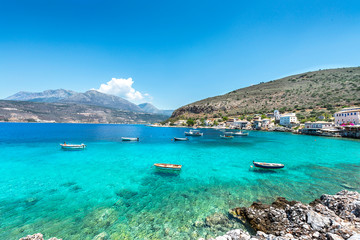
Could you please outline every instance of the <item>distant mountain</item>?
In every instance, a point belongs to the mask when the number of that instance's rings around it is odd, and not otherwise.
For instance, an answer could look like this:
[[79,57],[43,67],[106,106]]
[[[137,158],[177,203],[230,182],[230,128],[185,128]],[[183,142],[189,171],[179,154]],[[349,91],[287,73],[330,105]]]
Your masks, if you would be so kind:
[[90,90],[84,93],[77,93],[72,95],[67,98],[61,100],[58,102],[67,103],[73,103],[80,104],[97,106],[106,107],[124,110],[127,111],[142,112],[142,109],[135,104],[132,103],[120,97],[119,97],[112,95],[102,93],[95,90]]
[[168,118],[166,115],[154,114],[139,112],[132,112],[111,108],[70,103],[52,103],[23,101],[0,100],[0,122],[46,122],[69,123],[110,123],[133,124],[146,124],[160,122]]
[[36,102],[45,102],[52,103],[56,102],[67,103],[72,103],[88,105],[107,107],[118,109],[126,111],[142,112],[142,109],[136,105],[120,97],[112,95],[101,93],[95,90],[90,90],[84,93],[79,93],[74,91],[61,89],[55,90],[48,90],[41,92],[19,92],[11,96],[6,98],[5,100],[27,101]]
[[56,102],[69,97],[77,93],[70,90],[58,89],[56,90],[48,90],[41,92],[26,92],[22,91],[15,94],[4,99],[7,100],[25,101],[42,102]]
[[321,108],[330,111],[336,107],[356,105],[360,105],[360,67],[354,67],[350,68],[345,68],[322,70],[304,73],[286,77],[281,79],[261,83],[233,91],[223,95],[212,97],[186,105],[174,111],[171,118],[186,118],[191,117],[198,118],[208,116],[212,117],[224,115],[229,116],[234,116],[242,114],[261,113],[266,113],[278,109],[281,111],[289,111],[300,110],[306,113],[305,109]]
[[160,114],[168,116],[172,116],[171,115],[173,111],[174,110],[161,110],[157,108],[153,105],[150,103],[142,103],[144,104],[139,104],[138,107],[140,107],[142,110],[143,111],[147,113],[151,113]]
[[124,111],[137,112],[142,112],[155,114],[159,114],[167,116],[171,116],[173,110],[161,110],[149,103],[145,103],[137,105],[120,97],[99,92],[95,90],[90,90],[84,93],[75,92],[75,91],[60,89],[55,90],[48,90],[41,92],[19,92],[13,95],[6,98],[5,100],[22,101],[38,102],[51,103],[57,103],[78,104],[111,108],[112,108]]

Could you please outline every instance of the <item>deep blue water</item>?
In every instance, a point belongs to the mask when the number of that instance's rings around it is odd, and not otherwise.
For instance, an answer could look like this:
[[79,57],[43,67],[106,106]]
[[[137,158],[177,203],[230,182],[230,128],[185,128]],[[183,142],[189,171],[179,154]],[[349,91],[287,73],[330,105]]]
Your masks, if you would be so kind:
[[[157,128],[135,125],[51,124],[0,123],[0,239],[17,239],[26,235],[41,232],[48,238],[53,236],[66,239],[93,239],[97,234],[105,232],[110,239],[196,239],[200,237],[209,237],[224,233],[227,229],[209,227],[194,223],[204,222],[205,217],[217,212],[226,213],[230,208],[250,205],[252,201],[261,201],[269,203],[278,196],[283,196],[289,199],[310,202],[324,193],[333,194],[343,189],[360,190],[360,141],[355,140],[296,135],[283,133],[252,131],[248,137],[238,137],[232,140],[219,139],[220,131],[211,129],[203,129],[204,137],[191,138],[189,142],[172,142],[171,138],[184,136],[185,128]],[[253,161],[283,162],[287,167],[277,171],[262,171],[249,167]],[[183,168],[180,174],[171,174],[156,171],[152,166],[156,162],[182,164]],[[71,143],[85,143],[88,148],[83,151],[61,151],[59,144],[65,141]],[[139,137],[141,142],[121,142],[121,136]],[[233,227],[241,227],[235,221]]]

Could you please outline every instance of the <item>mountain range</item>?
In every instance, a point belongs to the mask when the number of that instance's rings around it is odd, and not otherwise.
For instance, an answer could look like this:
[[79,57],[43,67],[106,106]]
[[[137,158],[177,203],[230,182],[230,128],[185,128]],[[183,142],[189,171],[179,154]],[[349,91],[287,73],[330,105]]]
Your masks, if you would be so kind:
[[0,121],[25,122],[65,122],[88,123],[151,123],[163,121],[171,115],[172,110],[160,110],[149,103],[145,103],[137,105],[120,97],[99,92],[95,90],[90,90],[83,93],[62,89],[48,90],[41,92],[19,92],[0,101]]
[[238,89],[223,95],[207,98],[181,107],[174,111],[171,118],[173,119],[190,117],[195,118],[221,116],[233,116],[245,114],[260,113],[266,113],[277,109],[283,112],[290,111],[301,110],[307,113],[306,109],[323,109],[328,110],[353,105],[360,105],[360,67],[331,69],[308,72],[290,76],[276,80],[261,83],[247,87]]
[[26,92],[22,91],[15,94],[4,99],[4,100],[21,101],[39,102],[52,103],[68,103],[88,105],[95,106],[118,109],[124,111],[138,112],[151,113],[163,115],[170,116],[173,110],[160,110],[151,104],[149,103],[145,103],[137,105],[129,101],[117,96],[107,94],[94,90],[90,90],[83,93],[79,93],[74,91],[62,89],[58,89],[56,90],[48,90],[41,92]]
[[64,103],[54,102],[50,103],[46,102],[16,101],[8,100],[0,100],[0,122],[45,122],[68,123],[110,123],[133,124],[148,124],[162,121],[168,118],[168,116],[158,114],[146,113],[142,112],[124,111],[119,109],[97,106],[72,103]]

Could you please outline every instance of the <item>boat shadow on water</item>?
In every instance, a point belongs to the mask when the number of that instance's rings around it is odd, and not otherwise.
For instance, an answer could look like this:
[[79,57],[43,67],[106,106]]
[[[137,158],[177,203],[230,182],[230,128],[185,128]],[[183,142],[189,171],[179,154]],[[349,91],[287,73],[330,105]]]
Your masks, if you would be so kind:
[[265,173],[269,174],[273,174],[280,173],[286,171],[283,169],[272,169],[256,168],[250,168],[249,170],[253,172],[267,174]]
[[153,174],[158,176],[167,177],[180,177],[180,173],[181,171],[168,170],[164,169],[154,169]]

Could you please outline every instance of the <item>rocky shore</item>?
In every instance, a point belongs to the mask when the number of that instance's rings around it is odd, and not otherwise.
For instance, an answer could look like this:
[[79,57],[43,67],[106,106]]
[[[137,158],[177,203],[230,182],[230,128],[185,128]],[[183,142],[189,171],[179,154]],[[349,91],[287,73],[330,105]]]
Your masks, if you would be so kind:
[[[18,239],[21,240],[44,240],[43,235],[44,234],[38,233],[37,234],[29,235],[25,237]],[[53,237],[47,240],[61,240],[63,239],[59,239],[57,238]]]
[[[224,214],[218,213],[209,216],[203,221],[194,223],[196,227],[203,227],[218,228],[222,231],[233,228],[239,227],[236,222],[246,227],[250,232],[241,229],[237,229],[229,231],[224,235],[209,240],[307,240],[315,239],[324,240],[360,240],[360,194],[356,192],[344,190],[334,195],[323,195],[309,204],[304,204],[297,201],[289,201],[284,198],[280,197],[270,205],[255,202],[249,207],[240,207],[229,210],[228,217]],[[19,239],[22,240],[44,240],[43,235],[39,233]],[[96,236],[94,239],[112,239],[105,232]],[[51,238],[48,240],[62,240],[55,238]],[[202,238],[198,240],[206,240]],[[253,233],[252,236],[249,232]]]
[[288,201],[284,198],[279,198],[270,205],[255,202],[249,207],[234,208],[229,211],[229,216],[240,221],[245,225],[253,229],[256,234],[252,235],[240,229],[230,231],[225,235],[214,238],[217,240],[291,240],[295,239],[304,240],[316,239],[325,240],[360,240],[360,193],[354,192],[344,190],[334,195],[323,195],[318,199],[315,200],[308,205],[295,201]]

